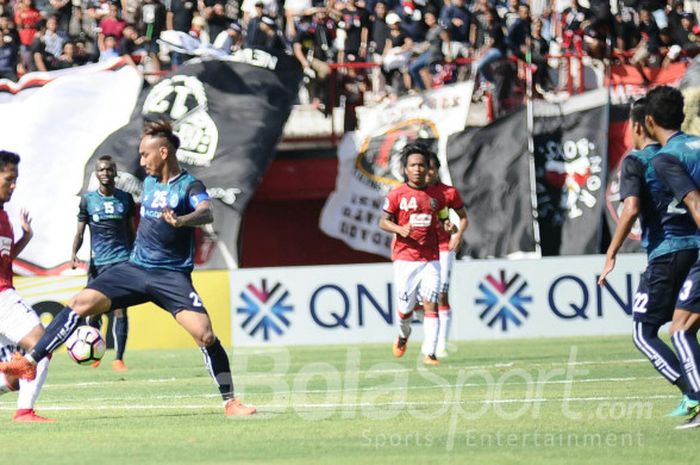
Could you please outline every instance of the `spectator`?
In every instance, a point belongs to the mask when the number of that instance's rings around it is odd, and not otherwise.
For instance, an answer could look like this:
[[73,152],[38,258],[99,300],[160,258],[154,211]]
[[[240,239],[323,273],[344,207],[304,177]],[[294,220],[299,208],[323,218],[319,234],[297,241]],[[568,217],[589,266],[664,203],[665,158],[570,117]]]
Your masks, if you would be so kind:
[[74,67],[79,66],[79,63],[75,59],[76,49],[74,43],[69,41],[64,44],[62,52],[55,64],[55,69],[62,69]]
[[367,57],[367,49],[369,37],[369,14],[365,9],[356,5],[355,0],[346,0],[344,6],[340,11],[341,18],[338,22],[338,29],[344,31],[345,36],[340,47],[339,62],[363,60]]
[[389,36],[386,41],[384,48],[384,53],[382,59],[382,68],[385,74],[386,81],[390,86],[388,89],[392,98],[399,95],[402,88],[406,90],[411,89],[411,79],[408,73],[408,64],[412,55],[413,45],[413,40],[401,30],[401,20],[398,14],[392,12],[387,15],[386,22],[390,29]]
[[484,45],[486,37],[486,32],[489,26],[486,20],[486,12],[490,7],[488,0],[477,0],[471,13],[471,18],[472,18],[470,26],[469,41],[475,51],[481,49]]
[[278,14],[278,0],[244,0],[241,9],[243,13],[243,25],[247,27],[251,19],[256,18],[260,18],[266,14],[273,18],[276,18]]
[[17,80],[17,64],[19,44],[15,38],[4,30],[0,28],[0,79],[9,79],[15,81]]
[[196,0],[169,0],[166,4],[166,29],[171,30],[188,33],[191,27],[193,19],[198,10]]
[[42,12],[49,16],[55,16],[57,23],[57,30],[63,33],[67,33],[70,20],[73,8],[73,0],[49,0],[49,4],[47,8],[42,10]]
[[508,32],[507,38],[506,39],[510,50],[513,55],[522,60],[525,60],[525,56],[527,52],[527,41],[531,34],[531,28],[530,7],[526,4],[520,4],[518,12],[519,16],[512,25]]
[[508,0],[506,5],[497,8],[498,16],[500,17],[501,23],[505,26],[506,30],[510,30],[519,17],[519,12],[520,0]]
[[651,64],[655,64],[660,60],[658,55],[660,44],[659,29],[648,8],[642,7],[639,13],[639,28],[641,40],[634,50],[634,54],[630,62],[639,68],[643,75],[642,67]]
[[139,36],[134,24],[127,24],[124,28],[122,38],[119,42],[118,49],[119,55],[122,56],[126,55],[137,59],[134,61],[140,61],[138,55],[142,55],[146,53],[143,47],[146,38]]
[[626,51],[631,50],[636,47],[640,40],[640,36],[638,26],[638,13],[634,8],[626,6],[622,6],[619,12],[615,15],[614,34],[616,38],[615,47],[617,52],[624,55]]
[[312,0],[284,0],[284,9],[286,21],[286,37],[290,40],[294,39],[298,25],[303,16],[309,16],[313,14],[312,4]]
[[386,22],[387,8],[385,0],[378,0],[374,6],[374,14],[370,21],[370,52],[381,56],[383,54],[387,39],[389,38],[390,29]]
[[192,21],[191,30],[190,28],[189,34],[198,39],[203,45],[207,45],[211,43],[209,31],[207,21],[201,16],[195,16]]
[[273,18],[265,15],[260,20],[258,23],[258,29],[254,34],[253,39],[247,46],[254,48],[265,48],[270,49],[285,50],[286,48],[285,42]]
[[485,12],[485,17],[488,27],[484,45],[480,51],[480,58],[475,62],[474,67],[481,79],[481,86],[488,88],[488,84],[494,84],[494,76],[490,68],[491,64],[505,57],[506,49],[506,43],[501,24],[494,8],[488,8]]
[[535,17],[532,22],[532,29],[530,38],[531,56],[532,63],[535,67],[533,77],[533,82],[537,91],[542,95],[554,89],[550,79],[550,72],[548,62],[546,56],[549,52],[549,42],[542,36],[543,22],[540,17]]
[[139,35],[145,38],[144,48],[153,65],[152,71],[157,74],[160,70],[160,61],[158,56],[160,49],[157,40],[165,27],[166,14],[165,7],[157,0],[143,0],[143,3],[135,10],[135,17],[137,30]]
[[63,54],[63,46],[68,40],[64,32],[57,30],[58,26],[57,16],[53,15],[46,20],[46,31],[44,35],[44,41],[47,52],[57,58]]
[[36,71],[45,72],[49,70],[50,66],[43,38],[46,27],[45,23],[43,20],[36,24],[38,28],[33,36],[33,40],[24,56],[25,67],[28,72],[32,72]]
[[117,48],[117,41],[115,36],[111,35],[106,35],[98,44],[100,52],[98,61],[100,62],[107,61],[120,56],[119,52]]
[[676,34],[677,39],[676,43],[682,48],[684,54],[689,57],[695,57],[700,51],[700,47],[697,42],[697,35],[694,28],[698,27],[697,26],[691,13],[685,13],[681,16],[680,31]]
[[15,23],[19,33],[21,44],[27,47],[31,45],[38,28],[39,23],[41,20],[41,14],[35,7],[34,0],[20,0],[16,8],[15,19]]
[[223,51],[227,54],[231,54],[239,50],[243,47],[243,38],[242,29],[239,23],[232,21],[228,26],[226,30],[221,32],[215,39],[213,45],[216,48]]
[[209,15],[204,17],[206,18],[209,28],[210,39],[215,39],[218,35],[226,30],[233,20],[225,15],[224,5],[221,3],[215,3],[209,11]]
[[115,39],[118,43],[122,38],[123,30],[127,23],[123,19],[119,18],[119,11],[116,4],[110,4],[107,15],[102,18],[100,22],[100,33],[98,36],[98,41],[103,39],[106,35],[113,35]]
[[464,0],[452,0],[449,5],[445,5],[440,14],[440,22],[442,26],[448,30],[452,42],[453,41],[465,43],[469,41],[470,13],[464,4]]
[[424,20],[427,29],[424,42],[418,44],[417,48],[423,51],[409,65],[409,73],[412,79],[412,85],[422,91],[431,87],[432,78],[429,68],[431,64],[438,62],[442,60],[442,41],[440,36],[442,29],[437,22],[437,18],[434,12],[430,11],[425,11]]
[[567,50],[573,49],[579,55],[583,55],[583,30],[590,22],[590,12],[580,6],[578,0],[572,0],[571,6],[565,9],[562,16],[562,49]]
[[324,30],[319,30],[317,25],[311,21],[310,17],[303,17],[298,26],[297,33],[293,43],[293,51],[295,56],[299,61],[303,67],[307,83],[307,89],[313,105],[319,107],[321,102],[325,97],[325,89],[327,85],[327,80],[331,72],[330,66],[326,63],[327,57],[323,45],[328,43]]

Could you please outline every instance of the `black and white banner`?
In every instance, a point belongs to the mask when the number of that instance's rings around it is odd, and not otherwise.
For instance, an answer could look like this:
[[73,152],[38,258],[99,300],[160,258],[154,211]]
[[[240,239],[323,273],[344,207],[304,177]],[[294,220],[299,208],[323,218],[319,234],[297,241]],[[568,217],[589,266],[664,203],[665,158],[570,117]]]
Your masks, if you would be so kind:
[[389,190],[404,181],[399,156],[404,146],[417,140],[425,142],[437,151],[443,166],[441,173],[444,182],[450,183],[446,160],[446,149],[448,136],[465,128],[474,83],[470,81],[429,91],[419,96],[408,96],[391,103],[358,109],[359,130],[345,135],[338,148],[338,174],[335,191],[330,195],[321,213],[320,227],[323,232],[347,243],[351,248],[390,257],[392,236],[379,229],[378,225],[384,199]]
[[[198,236],[197,265],[203,268],[229,268],[237,266],[237,243],[241,216],[274,152],[297,92],[302,74],[298,61],[283,53],[246,49],[233,56],[190,60],[152,87],[141,90],[142,78],[135,69],[127,66],[95,67],[91,74],[78,67],[75,72],[62,73],[36,90],[28,84],[21,90],[0,86],[0,125],[2,129],[2,148],[17,151],[22,157],[18,189],[9,206],[11,215],[16,218],[20,207],[30,208],[34,218],[35,238],[22,255],[30,272],[61,271],[67,267],[75,226],[79,192],[96,186],[93,174],[95,158],[109,154],[116,160],[120,174],[117,185],[139,197],[143,175],[138,158],[138,146],[144,118],[166,117],[171,120],[182,143],[177,155],[182,166],[205,183],[215,204],[215,223]],[[84,246],[83,257],[89,256]]]

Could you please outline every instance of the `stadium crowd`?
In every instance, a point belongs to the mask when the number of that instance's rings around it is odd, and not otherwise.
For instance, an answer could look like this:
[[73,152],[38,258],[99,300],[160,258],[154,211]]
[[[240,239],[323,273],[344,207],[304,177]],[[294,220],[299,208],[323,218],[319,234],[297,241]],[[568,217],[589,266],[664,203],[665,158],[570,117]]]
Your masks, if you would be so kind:
[[[418,91],[457,79],[460,70],[478,74],[481,89],[488,89],[508,65],[510,57],[532,60],[537,90],[544,93],[552,87],[546,54],[587,54],[596,60],[612,56],[637,66],[659,66],[697,54],[700,49],[700,29],[697,22],[700,1],[661,0],[534,0],[525,3],[515,0],[401,0],[161,0],[0,0],[0,77],[15,80],[26,72],[68,68],[123,55],[150,62],[152,72],[179,65],[186,56],[158,41],[162,32],[175,31],[197,39],[201,44],[229,54],[243,47],[280,47],[291,51],[304,67],[309,95],[316,101],[324,95],[332,63],[375,62],[387,97]],[[457,63],[472,63],[458,69]]]

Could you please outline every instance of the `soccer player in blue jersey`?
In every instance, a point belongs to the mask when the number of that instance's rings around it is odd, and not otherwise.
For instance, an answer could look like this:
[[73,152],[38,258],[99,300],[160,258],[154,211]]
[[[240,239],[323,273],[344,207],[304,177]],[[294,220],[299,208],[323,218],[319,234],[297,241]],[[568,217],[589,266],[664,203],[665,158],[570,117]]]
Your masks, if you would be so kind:
[[697,259],[699,243],[696,239],[694,223],[685,216],[685,220],[678,221],[677,217],[680,211],[669,210],[668,206],[672,199],[668,196],[665,186],[657,176],[651,162],[661,148],[660,144],[653,139],[645,127],[647,100],[643,98],[633,103],[630,113],[630,127],[635,150],[628,154],[622,162],[620,185],[620,195],[623,200],[623,208],[617,227],[607,251],[606,261],[598,282],[600,286],[604,285],[608,274],[614,269],[617,254],[637,218],[640,218],[642,229],[642,245],[648,253],[648,265],[642,276],[634,299],[633,312],[634,327],[633,338],[635,346],[646,356],[661,375],[680,390],[684,397],[670,416],[686,416],[698,402],[687,397],[688,390],[679,361],[672,349],[658,336],[660,327],[671,321],[677,296],[688,272]]
[[[98,190],[83,193],[79,208],[77,229],[72,248],[72,263],[73,269],[79,265],[77,254],[82,245],[86,226],[90,227],[91,253],[88,281],[92,281],[110,267],[129,259],[130,254],[135,235],[135,205],[131,194],[116,188],[117,167],[111,156],[105,155],[98,159],[95,166],[95,174],[99,182]],[[116,307],[114,311],[113,334],[116,355],[111,368],[116,371],[128,371],[123,359],[128,333],[128,318],[126,309]],[[88,319],[88,323],[99,329],[101,325],[101,316]],[[100,365],[98,360],[93,366]]]
[[[697,189],[700,184],[700,137],[685,134],[680,130],[684,117],[684,107],[683,96],[679,90],[666,86],[660,86],[650,91],[647,96],[648,101],[646,120],[646,125],[650,133],[662,146],[656,157],[652,161],[653,166],[659,177],[667,188],[668,206],[666,210],[669,216],[668,221],[676,225],[694,220],[696,237],[700,236],[697,228],[700,224],[700,194]],[[678,296],[669,332],[681,362],[689,389],[688,397],[695,403],[692,409],[692,417],[678,429],[700,427],[700,345],[697,338],[697,333],[700,328],[700,262],[696,262],[691,268]]]
[[245,416],[254,414],[256,409],[243,404],[234,395],[234,388],[227,354],[215,334],[201,298],[193,287],[191,279],[193,264],[195,227],[213,222],[212,205],[203,183],[179,167],[176,155],[180,142],[168,122],[148,122],[144,128],[139,148],[140,163],[147,175],[144,181],[140,220],[134,245],[129,261],[111,267],[87,285],[53,320],[43,336],[27,356],[14,359],[0,367],[21,377],[31,377],[36,364],[61,345],[76,328],[79,318],[103,313],[115,308],[123,308],[150,301],[171,313],[179,324],[192,335],[204,355],[206,366],[217,384],[224,403],[224,413],[228,416]]

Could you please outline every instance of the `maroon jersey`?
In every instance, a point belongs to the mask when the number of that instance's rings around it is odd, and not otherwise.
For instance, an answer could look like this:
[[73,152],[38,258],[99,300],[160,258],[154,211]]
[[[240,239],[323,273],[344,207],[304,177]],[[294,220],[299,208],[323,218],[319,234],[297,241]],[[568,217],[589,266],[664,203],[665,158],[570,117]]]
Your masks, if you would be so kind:
[[0,291],[13,288],[13,276],[12,267],[14,240],[13,230],[7,214],[4,210],[0,209]]
[[437,212],[445,207],[445,202],[441,190],[434,186],[429,186],[424,189],[415,189],[404,183],[390,191],[385,200],[384,211],[393,216],[394,222],[400,226],[411,225],[411,232],[406,238],[396,235],[393,248],[392,260],[418,261],[433,261],[439,258],[437,229],[440,223]]
[[[434,186],[441,190],[446,206],[455,211],[463,209],[464,203],[459,192],[453,187],[439,182]],[[442,224],[438,224],[437,231],[439,246],[439,251],[448,251],[451,234],[444,230]]]

